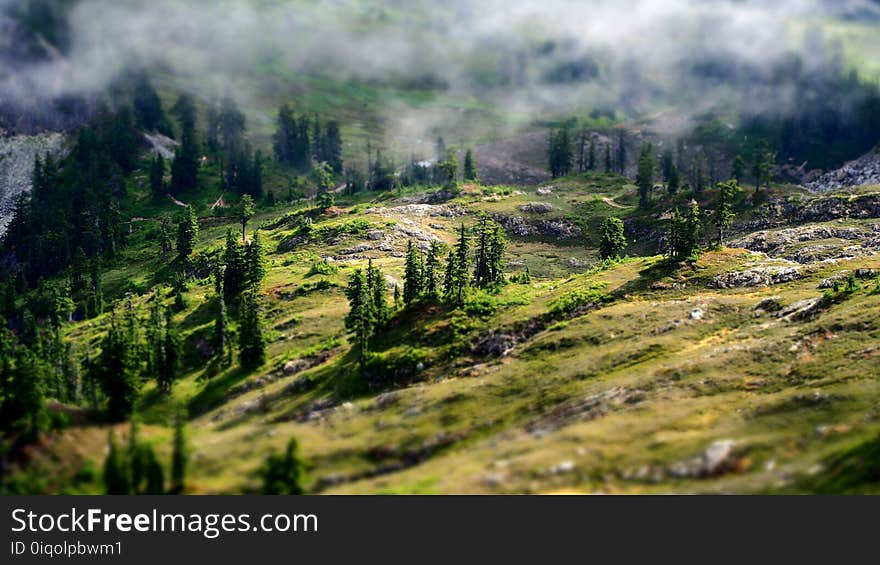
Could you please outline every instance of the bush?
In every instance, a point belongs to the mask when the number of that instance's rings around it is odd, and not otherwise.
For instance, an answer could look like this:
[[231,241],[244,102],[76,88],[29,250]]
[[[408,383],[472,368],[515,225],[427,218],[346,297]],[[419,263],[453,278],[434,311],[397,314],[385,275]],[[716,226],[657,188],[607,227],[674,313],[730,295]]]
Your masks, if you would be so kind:
[[338,272],[338,267],[332,265],[325,260],[313,263],[307,277],[318,275],[330,275],[334,274]]
[[593,304],[597,304],[607,300],[607,295],[604,293],[605,283],[593,283],[587,288],[575,290],[553,301],[550,306],[550,312],[555,315],[566,314],[570,314],[580,309]]

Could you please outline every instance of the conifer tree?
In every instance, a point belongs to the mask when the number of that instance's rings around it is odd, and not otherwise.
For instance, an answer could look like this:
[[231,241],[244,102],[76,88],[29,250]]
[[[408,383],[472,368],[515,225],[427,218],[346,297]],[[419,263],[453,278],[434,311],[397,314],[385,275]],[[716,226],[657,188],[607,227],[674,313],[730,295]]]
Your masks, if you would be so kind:
[[775,160],[775,155],[771,150],[768,140],[762,140],[755,150],[753,160],[753,174],[755,178],[756,186],[756,193],[760,191],[762,184],[768,187],[772,176],[772,167]]
[[424,279],[424,292],[427,297],[432,300],[436,300],[439,296],[439,287],[441,244],[436,241],[432,241],[429,250],[425,266]]
[[300,495],[304,493],[303,483],[305,475],[305,463],[299,453],[298,443],[295,438],[291,438],[283,455],[271,454],[260,469],[259,473],[263,481],[262,494],[267,495]]
[[551,131],[549,135],[548,144],[548,155],[549,167],[552,177],[556,178],[568,175],[571,171],[573,155],[571,136],[570,131],[568,127],[564,127],[556,131]]
[[163,157],[160,155],[156,155],[151,163],[149,178],[150,185],[152,194],[155,198],[159,198],[165,194],[165,183],[164,179],[165,171],[165,165]]
[[730,180],[735,180],[742,183],[745,179],[746,169],[746,164],[745,160],[741,155],[737,155],[734,160],[733,165],[731,176]]
[[719,247],[723,246],[725,230],[729,228],[734,217],[733,206],[736,196],[741,191],[738,183],[735,179],[717,185],[719,191],[716,204],[715,217],[715,222],[717,230],[717,244]]
[[475,264],[473,278],[476,287],[485,288],[503,282],[504,257],[506,242],[501,226],[492,220],[485,214],[481,219],[476,229],[477,243],[475,254]]
[[237,212],[238,220],[242,227],[242,240],[247,242],[246,235],[246,227],[248,222],[255,214],[255,206],[253,198],[248,194],[244,194],[241,198]]
[[636,182],[639,189],[640,201],[640,208],[647,208],[650,202],[654,181],[654,173],[655,163],[653,153],[653,145],[649,142],[644,142],[642,147],[638,162],[638,168]]
[[361,371],[365,368],[369,342],[375,326],[376,321],[372,298],[367,278],[361,269],[357,269],[351,276],[346,292],[350,308],[345,320],[345,328],[353,334],[354,344],[358,351],[358,358]]
[[242,299],[239,329],[239,357],[242,367],[249,369],[254,369],[266,362],[266,339],[264,335],[260,301],[257,291],[252,289],[246,292]]
[[266,275],[267,271],[265,257],[265,253],[259,231],[255,231],[251,241],[246,245],[245,252],[245,284],[246,288],[259,289]]
[[460,228],[458,241],[453,251],[449,254],[444,281],[444,298],[448,302],[459,306],[463,304],[469,287],[470,275],[470,243],[466,228],[462,223]]
[[171,220],[167,216],[163,216],[160,220],[159,233],[159,242],[163,261],[167,260],[168,254],[171,250],[172,246],[171,231],[172,231]]
[[390,316],[390,312],[387,304],[386,295],[386,285],[384,277],[379,269],[373,265],[372,259],[370,259],[367,271],[367,281],[372,297],[372,306],[375,313],[376,327],[380,327],[386,324]]
[[223,258],[223,293],[227,303],[231,303],[239,297],[245,286],[246,272],[245,252],[242,245],[231,229],[227,231],[225,250]]
[[171,190],[173,194],[179,194],[183,191],[192,189],[197,186],[197,182],[199,163],[199,151],[196,129],[196,110],[195,105],[191,97],[185,94],[180,97],[173,109],[178,118],[182,132],[180,145],[171,166]]
[[199,227],[196,215],[192,206],[187,206],[186,210],[180,218],[178,222],[177,241],[176,247],[178,256],[178,261],[184,266],[189,265],[190,257],[193,253],[194,247],[199,231]]
[[469,148],[466,153],[464,163],[464,169],[463,173],[465,182],[470,182],[475,183],[479,181],[479,175],[473,150]]
[[613,172],[613,167],[611,145],[607,143],[605,154],[605,173],[607,174]]
[[142,494],[149,495],[160,495],[164,494],[164,471],[151,445],[145,445],[143,448],[143,458],[145,470],[145,480],[146,484]]
[[603,223],[601,231],[600,252],[600,258],[604,260],[615,260],[620,259],[627,245],[627,241],[624,232],[624,224],[619,218],[613,217],[609,217]]
[[217,305],[213,335],[214,335],[214,345],[217,353],[217,357],[225,362],[229,361],[227,356],[229,347],[228,344],[229,337],[228,320],[227,316],[223,285],[224,273],[223,269],[219,269],[215,274],[215,286]]
[[100,355],[90,367],[94,374],[95,379],[108,399],[108,417],[112,420],[122,420],[130,414],[140,389],[143,375],[142,352],[139,329],[136,317],[129,305],[120,319],[119,315],[113,314],[108,332],[102,341]]
[[422,294],[424,290],[423,256],[421,251],[418,247],[414,246],[412,240],[408,241],[405,262],[404,283],[403,296],[404,304],[408,307],[418,299]]

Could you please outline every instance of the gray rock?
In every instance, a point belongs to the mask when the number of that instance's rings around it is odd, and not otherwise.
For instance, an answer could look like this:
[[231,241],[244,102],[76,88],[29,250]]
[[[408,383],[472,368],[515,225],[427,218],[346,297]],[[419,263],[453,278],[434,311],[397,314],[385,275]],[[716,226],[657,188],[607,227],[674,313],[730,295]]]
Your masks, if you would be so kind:
[[526,213],[542,214],[546,214],[551,212],[555,209],[551,204],[538,202],[533,202],[520,206],[520,210]]

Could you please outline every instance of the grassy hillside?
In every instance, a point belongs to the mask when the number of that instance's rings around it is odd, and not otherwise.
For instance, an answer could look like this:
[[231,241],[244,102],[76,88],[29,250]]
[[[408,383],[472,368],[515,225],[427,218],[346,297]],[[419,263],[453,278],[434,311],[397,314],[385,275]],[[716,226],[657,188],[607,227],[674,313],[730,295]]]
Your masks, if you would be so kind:
[[[880,255],[847,251],[855,243],[837,236],[807,241],[845,258],[795,264],[770,254],[730,248],[706,253],[694,264],[671,265],[657,254],[666,210],[636,211],[637,191],[624,177],[584,174],[531,188],[464,185],[458,195],[435,205],[420,191],[338,196],[336,208],[322,214],[303,201],[262,208],[249,226],[260,227],[268,252],[268,276],[263,286],[270,343],[267,363],[254,373],[212,362],[213,284],[208,278],[194,280],[187,293],[188,306],[173,317],[185,336],[185,374],[167,397],[147,382],[135,411],[143,437],[154,443],[164,462],[170,454],[172,414],[185,410],[193,455],[187,489],[193,493],[233,493],[258,491],[256,471],[266,456],[296,436],[310,465],[308,487],[320,493],[439,493],[879,491],[876,462],[861,462],[859,453],[874,453],[880,429],[880,293],[874,274],[864,271],[856,289],[823,292],[819,283],[844,271],[880,270]],[[475,292],[461,309],[429,304],[398,311],[375,346],[371,380],[361,377],[343,325],[347,304],[343,291],[349,275],[372,258],[387,276],[401,282],[406,242],[454,241],[457,226],[474,224],[480,212],[490,213],[509,228],[509,272],[531,271],[533,283],[507,285],[498,293]],[[56,406],[74,415],[71,427],[45,435],[16,465],[8,481],[15,489],[44,492],[101,492],[100,470],[106,451],[108,429],[77,408]],[[102,282],[109,298],[121,299],[127,291],[144,318],[154,288],[169,305],[174,299],[161,281],[168,273],[158,251],[156,217],[179,209],[169,202],[151,200],[145,174],[132,177],[131,242]],[[196,254],[207,258],[221,250],[227,228],[238,229],[230,209],[211,210],[217,172],[207,163],[199,192],[180,198],[199,209],[201,231]],[[635,236],[627,259],[609,266],[597,263],[598,226],[610,214],[624,218]],[[110,320],[108,314],[63,329],[78,353],[95,352]],[[761,230],[769,237],[791,226],[765,224],[750,198],[741,202],[736,238]],[[877,219],[811,221],[809,228],[877,230]],[[808,206],[811,197],[777,186],[768,198]],[[283,196],[291,175],[270,166],[266,184]],[[761,273],[754,286],[725,288],[732,274]],[[312,229],[302,238],[298,217],[312,218]],[[773,275],[784,268],[797,271],[789,277]],[[119,425],[116,437],[127,434],[128,425]]]

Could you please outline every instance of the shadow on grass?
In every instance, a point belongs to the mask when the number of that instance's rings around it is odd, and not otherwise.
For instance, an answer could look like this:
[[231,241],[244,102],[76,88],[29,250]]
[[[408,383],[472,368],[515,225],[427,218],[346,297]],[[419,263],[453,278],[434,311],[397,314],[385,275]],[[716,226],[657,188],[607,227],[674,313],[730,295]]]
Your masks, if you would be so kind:
[[245,379],[255,372],[238,366],[229,370],[220,376],[206,382],[205,387],[189,401],[187,407],[191,416],[197,416],[203,414],[222,403],[229,388]]

